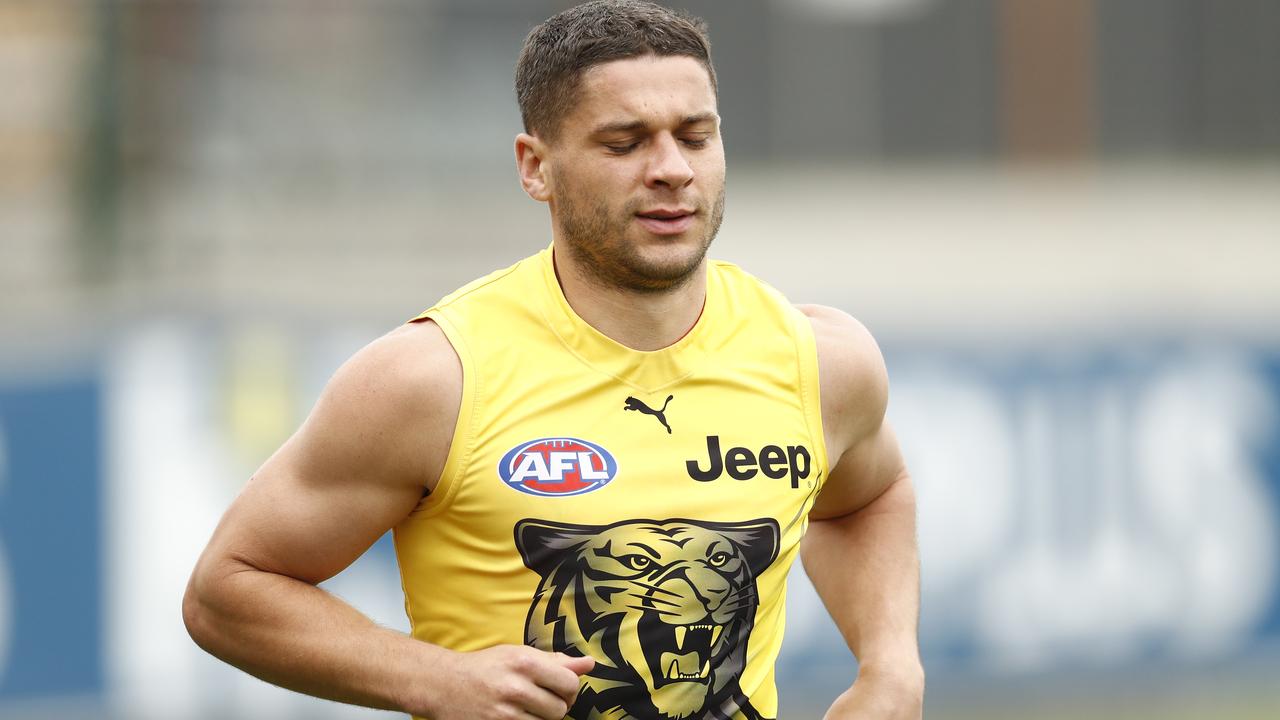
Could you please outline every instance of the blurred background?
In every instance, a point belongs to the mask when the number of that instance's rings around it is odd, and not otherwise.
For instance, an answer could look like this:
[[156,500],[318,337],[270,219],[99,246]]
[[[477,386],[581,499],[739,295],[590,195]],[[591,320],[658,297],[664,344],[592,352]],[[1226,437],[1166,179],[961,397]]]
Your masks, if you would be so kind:
[[[740,0],[681,3],[712,26],[730,171],[726,222],[712,253],[762,275],[796,301],[833,304],[864,320],[885,348],[894,390],[890,409],[918,484],[924,573],[922,636],[930,718],[1280,718],[1280,265],[1280,4],[1271,0]],[[550,240],[546,209],[522,195],[513,172],[512,140],[520,125],[510,80],[521,39],[535,23],[571,3],[533,0],[195,0],[177,1],[0,0],[0,716],[7,718],[370,718],[390,715],[311,700],[255,681],[207,657],[186,638],[178,608],[186,577],[217,519],[248,476],[301,421],[329,375],[353,351],[468,280],[540,249]],[[818,718],[856,669],[800,570],[791,583],[787,642],[778,668],[786,720]],[[393,554],[385,540],[327,586],[388,626],[406,628]]]

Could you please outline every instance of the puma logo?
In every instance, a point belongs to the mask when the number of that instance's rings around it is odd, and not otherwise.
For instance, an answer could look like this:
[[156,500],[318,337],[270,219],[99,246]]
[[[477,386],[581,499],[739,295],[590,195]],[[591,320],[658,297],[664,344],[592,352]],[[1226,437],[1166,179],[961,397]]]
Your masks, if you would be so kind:
[[654,410],[635,397],[629,396],[625,399],[624,411],[635,411],[654,416],[667,431],[669,435],[673,432],[665,417],[665,411],[669,402],[673,399],[673,395],[669,395],[660,410]]

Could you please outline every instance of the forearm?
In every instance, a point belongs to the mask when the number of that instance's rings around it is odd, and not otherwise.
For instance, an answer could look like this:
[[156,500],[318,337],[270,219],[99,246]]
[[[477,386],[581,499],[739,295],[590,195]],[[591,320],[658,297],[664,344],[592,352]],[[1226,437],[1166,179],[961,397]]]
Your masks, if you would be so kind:
[[184,598],[183,615],[193,639],[208,652],[268,682],[314,696],[376,708],[424,714],[433,693],[427,684],[447,662],[448,651],[381,627],[338,598],[308,583],[226,560],[220,569],[197,570]]
[[909,478],[905,474],[876,499],[854,513],[830,519],[812,521],[801,547],[803,566],[851,650],[859,660],[860,672],[888,675],[904,682],[924,681],[918,654],[919,577],[914,494]]

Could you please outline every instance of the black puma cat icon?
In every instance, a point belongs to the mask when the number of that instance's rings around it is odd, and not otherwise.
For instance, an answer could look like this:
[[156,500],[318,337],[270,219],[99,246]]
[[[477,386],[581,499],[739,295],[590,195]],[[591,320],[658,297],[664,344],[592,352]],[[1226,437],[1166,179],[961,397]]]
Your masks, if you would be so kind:
[[673,395],[669,395],[663,405],[661,410],[654,410],[638,399],[629,395],[625,400],[624,410],[636,411],[653,416],[664,426],[670,435],[672,430],[665,417],[665,411],[669,402],[673,399]]

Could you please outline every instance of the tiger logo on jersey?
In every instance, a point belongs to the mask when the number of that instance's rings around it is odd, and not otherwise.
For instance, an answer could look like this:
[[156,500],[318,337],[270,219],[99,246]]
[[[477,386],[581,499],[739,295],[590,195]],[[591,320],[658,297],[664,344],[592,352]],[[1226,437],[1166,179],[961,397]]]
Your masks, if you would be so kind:
[[681,519],[624,521],[607,525],[579,525],[532,519],[521,520],[515,527],[515,542],[526,566],[542,577],[525,622],[526,644],[548,651],[591,656],[597,659],[567,717],[577,720],[684,720],[689,718],[765,720],[742,691],[739,682],[746,664],[747,646],[759,602],[756,579],[779,555],[780,532],[776,520],[768,518],[736,523],[720,523]]

